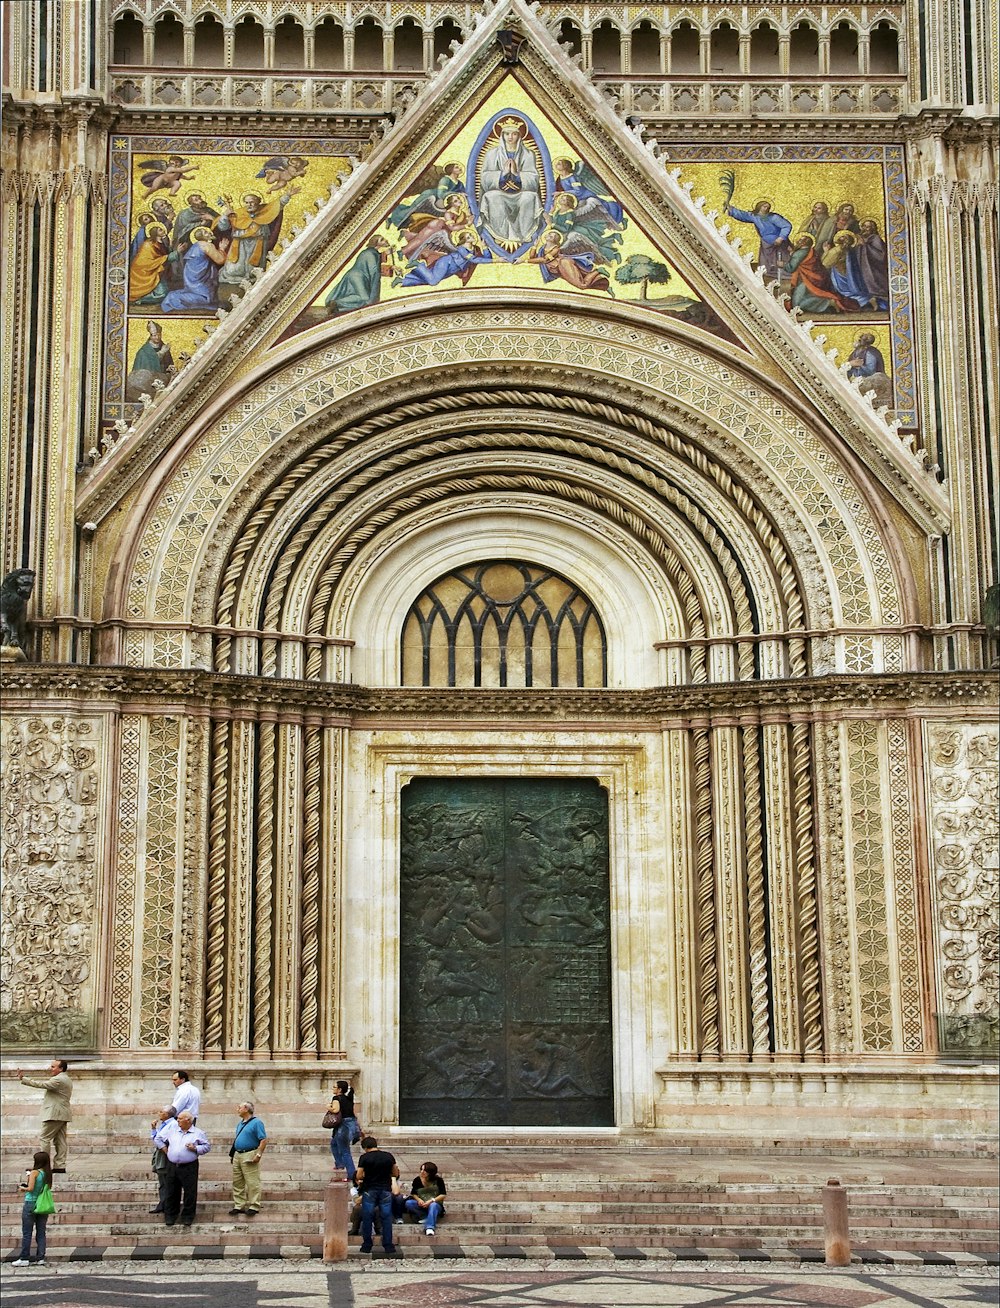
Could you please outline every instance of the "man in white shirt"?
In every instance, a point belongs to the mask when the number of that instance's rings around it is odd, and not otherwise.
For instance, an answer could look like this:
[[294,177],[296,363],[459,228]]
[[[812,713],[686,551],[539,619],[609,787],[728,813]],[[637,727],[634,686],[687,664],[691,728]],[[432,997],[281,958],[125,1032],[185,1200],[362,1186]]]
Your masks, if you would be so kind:
[[173,1074],[172,1081],[175,1088],[175,1093],[172,1102],[178,1116],[185,1111],[190,1113],[192,1120],[196,1125],[200,1110],[200,1091],[192,1084],[186,1071],[178,1070]]
[[165,1151],[167,1158],[167,1185],[164,1206],[164,1221],[167,1226],[176,1225],[179,1214],[181,1224],[190,1226],[194,1221],[197,1203],[199,1158],[210,1150],[211,1146],[204,1132],[194,1126],[191,1114],[184,1110],[177,1118],[163,1122],[153,1135],[154,1147]]

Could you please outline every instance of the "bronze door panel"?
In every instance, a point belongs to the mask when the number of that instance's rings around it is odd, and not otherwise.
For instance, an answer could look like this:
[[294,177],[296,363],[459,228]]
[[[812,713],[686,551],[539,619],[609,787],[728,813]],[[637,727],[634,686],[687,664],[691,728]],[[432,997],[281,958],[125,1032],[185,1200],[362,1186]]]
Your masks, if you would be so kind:
[[417,779],[403,791],[401,847],[400,1044],[400,1123],[412,1125],[612,1125],[614,1120],[610,986],[610,923],[607,795],[593,780]]

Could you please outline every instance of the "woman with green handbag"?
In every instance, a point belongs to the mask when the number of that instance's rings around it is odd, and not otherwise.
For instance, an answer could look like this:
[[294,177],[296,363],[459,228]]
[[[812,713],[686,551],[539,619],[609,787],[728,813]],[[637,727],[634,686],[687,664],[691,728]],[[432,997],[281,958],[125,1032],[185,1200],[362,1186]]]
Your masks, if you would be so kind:
[[45,1266],[46,1238],[46,1227],[49,1215],[55,1211],[51,1188],[52,1172],[50,1156],[47,1152],[39,1151],[34,1154],[32,1169],[28,1169],[24,1180],[18,1186],[25,1192],[22,1210],[22,1243],[19,1255],[11,1266],[28,1266],[33,1230],[35,1236],[37,1257],[35,1265]]

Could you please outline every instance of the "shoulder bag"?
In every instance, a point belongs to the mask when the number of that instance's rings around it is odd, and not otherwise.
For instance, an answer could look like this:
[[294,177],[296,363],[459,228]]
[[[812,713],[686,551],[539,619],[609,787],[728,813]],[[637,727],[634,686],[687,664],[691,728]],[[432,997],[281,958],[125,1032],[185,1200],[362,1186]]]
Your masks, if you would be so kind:
[[343,1120],[338,1099],[333,1099],[323,1117],[322,1122],[322,1128],[332,1130],[337,1128]]
[[36,1216],[42,1216],[51,1214],[55,1212],[55,1205],[51,1189],[49,1185],[45,1183],[36,1201],[34,1208],[34,1212]]

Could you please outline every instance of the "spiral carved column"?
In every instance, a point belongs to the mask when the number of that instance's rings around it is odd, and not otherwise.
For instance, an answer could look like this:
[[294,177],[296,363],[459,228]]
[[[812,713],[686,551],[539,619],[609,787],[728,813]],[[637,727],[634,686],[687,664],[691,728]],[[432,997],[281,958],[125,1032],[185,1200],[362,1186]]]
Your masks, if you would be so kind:
[[699,1052],[702,1057],[718,1057],[720,1050],[714,854],[712,832],[712,793],[710,733],[705,727],[693,731],[693,780],[695,788],[695,868],[697,944],[696,953],[698,968],[697,987],[699,1022]]
[[807,1055],[820,1055],[823,1051],[823,1035],[814,836],[813,831],[813,792],[809,724],[797,723],[792,726],[792,779],[796,868],[796,901],[799,931],[800,991],[802,1010],[802,1028],[803,1052]]
[[299,1045],[301,1050],[315,1053],[318,1048],[318,1015],[320,896],[320,836],[322,789],[322,752],[323,732],[320,726],[308,726],[305,732],[304,759],[304,811],[301,908],[301,945],[300,962],[301,984],[301,1006],[299,1026]]
[[212,726],[212,746],[210,794],[207,927],[207,955],[205,985],[205,1046],[207,1051],[220,1052],[223,1044],[223,1014],[225,965],[226,883],[227,878],[228,826],[229,722],[214,722]]
[[771,1039],[769,1009],[767,941],[767,908],[761,818],[760,753],[758,727],[752,726],[743,728],[744,821],[745,825],[750,997],[751,1048],[754,1055],[765,1055],[769,1052]]
[[259,728],[258,757],[255,910],[254,915],[253,1012],[253,1046],[256,1053],[270,1050],[272,989],[271,984],[272,950],[274,805],[275,763],[275,728],[273,723],[263,722]]

